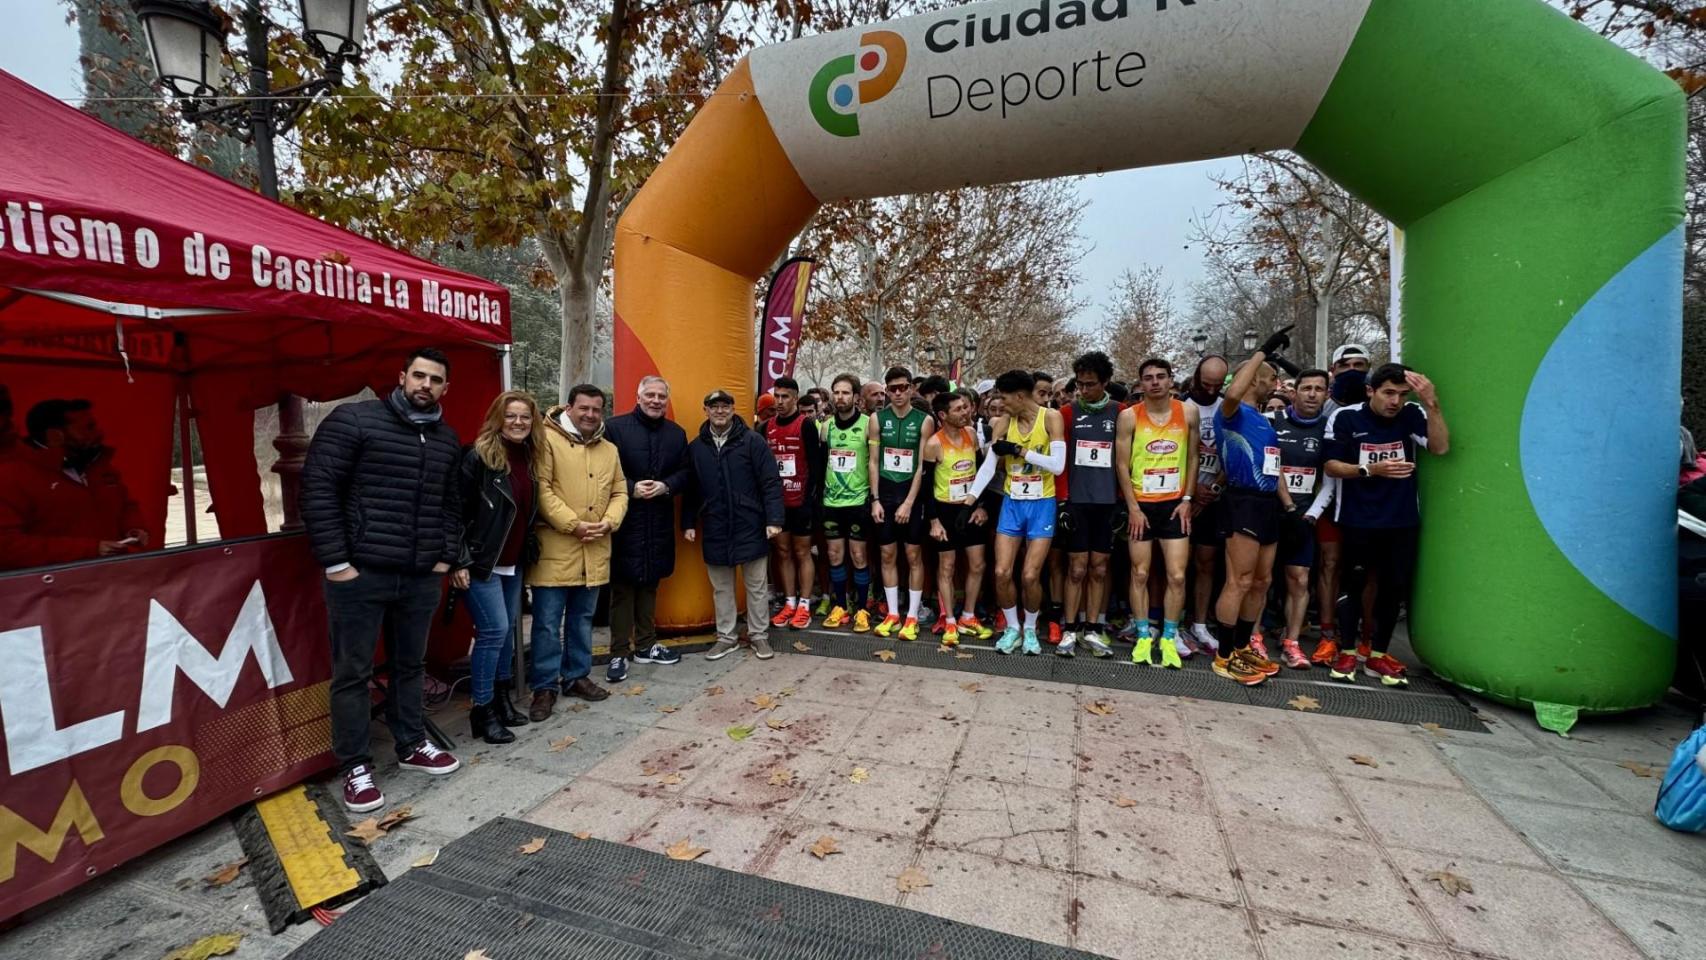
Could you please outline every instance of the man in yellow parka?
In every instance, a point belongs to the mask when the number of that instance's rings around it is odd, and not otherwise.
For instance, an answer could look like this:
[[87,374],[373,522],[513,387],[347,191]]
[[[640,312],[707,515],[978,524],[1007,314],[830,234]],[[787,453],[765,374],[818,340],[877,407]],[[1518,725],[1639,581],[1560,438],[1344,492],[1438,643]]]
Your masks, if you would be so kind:
[[[527,571],[526,582],[532,590],[532,649],[529,685],[534,690],[528,718],[536,723],[549,718],[560,691],[592,702],[606,699],[610,693],[590,680],[592,620],[600,587],[609,581],[612,535],[621,524],[629,504],[626,483],[615,446],[604,437],[604,392],[596,386],[584,384],[571,388],[566,406],[553,407],[546,415],[535,469],[540,523],[538,555]],[[565,661],[564,628],[568,634]]]

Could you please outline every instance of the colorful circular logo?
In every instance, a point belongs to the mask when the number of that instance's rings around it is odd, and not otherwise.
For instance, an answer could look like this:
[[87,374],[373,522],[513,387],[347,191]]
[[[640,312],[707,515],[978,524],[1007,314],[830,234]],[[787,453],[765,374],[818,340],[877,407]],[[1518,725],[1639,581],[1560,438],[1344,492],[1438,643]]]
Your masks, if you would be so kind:
[[906,45],[899,35],[891,31],[878,30],[863,34],[860,39],[861,45],[857,54],[834,58],[823,66],[813,78],[808,94],[808,101],[814,118],[825,131],[837,136],[852,137],[859,135],[858,109],[887,95],[897,84],[904,70],[906,59]]

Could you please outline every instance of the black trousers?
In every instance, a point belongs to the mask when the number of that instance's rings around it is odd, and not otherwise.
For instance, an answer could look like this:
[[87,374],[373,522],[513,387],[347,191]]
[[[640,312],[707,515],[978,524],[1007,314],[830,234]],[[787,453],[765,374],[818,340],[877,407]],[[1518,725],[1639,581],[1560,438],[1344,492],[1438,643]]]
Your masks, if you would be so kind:
[[343,770],[371,762],[369,731],[372,711],[369,690],[376,647],[383,630],[390,679],[386,715],[400,759],[426,739],[423,697],[424,659],[433,617],[439,604],[445,579],[443,574],[416,574],[366,571],[349,581],[324,581],[333,660],[330,699],[334,753]]
[[1396,626],[1400,605],[1410,599],[1415,574],[1419,528],[1364,528],[1342,527],[1341,565],[1342,575],[1341,595],[1338,602],[1338,619],[1342,645],[1354,645],[1360,636],[1362,597],[1365,583],[1372,573],[1379,582],[1374,605],[1375,629],[1371,641],[1372,652],[1386,652]]
[[609,612],[611,636],[610,656],[630,657],[635,650],[649,650],[657,641],[655,611],[658,583],[634,584],[612,579],[610,586],[610,605]]

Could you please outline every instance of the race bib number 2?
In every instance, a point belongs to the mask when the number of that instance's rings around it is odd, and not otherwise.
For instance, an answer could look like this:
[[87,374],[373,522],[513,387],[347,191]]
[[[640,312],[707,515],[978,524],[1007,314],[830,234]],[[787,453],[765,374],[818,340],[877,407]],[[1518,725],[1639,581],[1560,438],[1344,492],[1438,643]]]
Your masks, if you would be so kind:
[[835,473],[845,474],[857,472],[858,456],[857,451],[848,449],[832,449],[829,453],[829,463],[831,471]]
[[1076,440],[1076,451],[1074,465],[1082,467],[1106,468],[1111,466],[1113,447],[1112,442],[1084,440]]
[[1043,477],[1039,474],[1015,474],[1010,476],[1010,496],[1016,500],[1028,500],[1043,499]]

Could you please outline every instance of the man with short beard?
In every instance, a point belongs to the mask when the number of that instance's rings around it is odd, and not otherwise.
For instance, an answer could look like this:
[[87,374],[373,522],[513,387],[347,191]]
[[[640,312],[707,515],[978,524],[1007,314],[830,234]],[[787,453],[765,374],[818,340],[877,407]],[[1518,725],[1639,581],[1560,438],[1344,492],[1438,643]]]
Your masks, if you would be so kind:
[[0,569],[17,569],[84,560],[147,549],[150,545],[137,502],[129,495],[87,400],[52,399],[35,404],[26,414],[26,436],[0,464]]
[[[1210,603],[1224,540],[1220,531],[1222,505],[1219,500],[1224,488],[1222,462],[1214,416],[1229,368],[1226,360],[1218,355],[1211,354],[1200,359],[1183,401],[1197,413],[1199,428],[1199,451],[1192,506],[1193,514],[1190,538],[1195,579],[1192,589],[1193,625],[1188,639],[1209,655],[1217,653],[1218,643],[1211,629]],[[1191,652],[1188,645],[1182,654]]]

